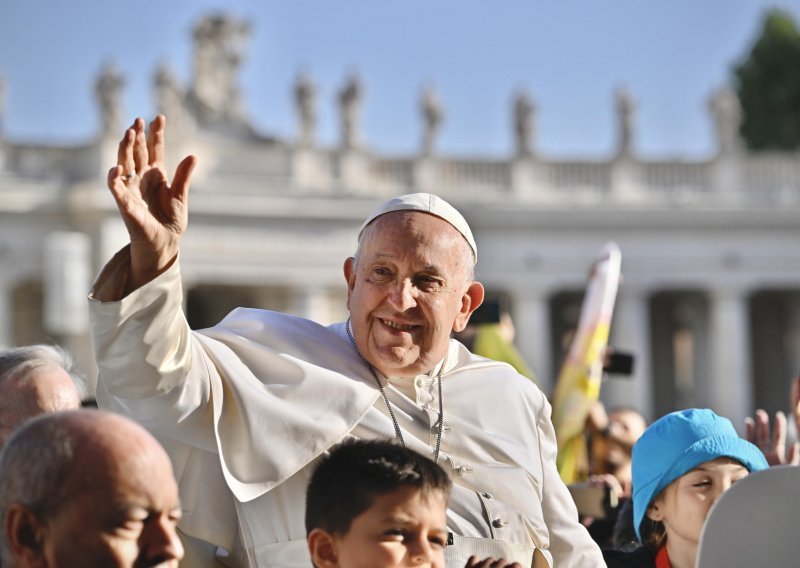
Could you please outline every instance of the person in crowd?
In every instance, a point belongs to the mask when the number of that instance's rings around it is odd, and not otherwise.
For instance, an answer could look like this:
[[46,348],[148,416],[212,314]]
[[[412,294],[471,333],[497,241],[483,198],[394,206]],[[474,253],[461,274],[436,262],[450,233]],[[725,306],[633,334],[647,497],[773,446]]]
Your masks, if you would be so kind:
[[181,531],[228,551],[228,563],[246,566],[269,566],[279,557],[284,568],[310,565],[303,518],[305,489],[315,461],[336,442],[349,435],[361,439],[392,437],[442,464],[454,481],[447,520],[454,544],[444,550],[447,567],[462,568],[464,555],[492,556],[529,566],[535,561],[562,567],[603,565],[601,551],[578,521],[576,508],[555,467],[556,443],[547,400],[541,391],[507,365],[476,357],[449,335],[462,329],[483,299],[483,286],[473,278],[478,249],[467,222],[454,207],[433,194],[410,194],[384,202],[363,224],[352,256],[343,261],[349,321],[326,327],[305,319],[259,310],[237,309],[214,328],[192,333],[183,314],[179,248],[188,220],[188,189],[196,159],[189,155],[178,166],[171,184],[163,169],[165,118],[159,115],[145,135],[144,122],[138,118],[119,144],[118,164],[109,171],[108,181],[131,240],[101,271],[90,295],[92,333],[99,369],[98,404],[131,415],[157,433],[172,452],[186,507]]
[[605,551],[604,555],[609,568],[623,567],[694,568],[703,524],[713,504],[731,485],[751,472],[766,469],[768,465],[762,452],[754,445],[739,437],[730,421],[707,409],[689,409],[668,414],[651,424],[635,445],[633,451],[633,523],[636,534],[643,546],[630,551]]
[[3,529],[0,541],[0,556],[3,568],[58,568],[75,567],[100,568],[177,567],[184,552],[175,527],[181,513],[177,487],[169,458],[157,441],[141,426],[121,416],[95,410],[76,410],[46,414],[32,419],[13,434],[0,456],[0,517]]
[[[621,510],[631,497],[632,487],[632,471],[631,467],[633,446],[646,429],[647,423],[643,416],[635,409],[624,407],[616,408],[607,413],[602,402],[596,401],[591,410],[587,422],[589,465],[589,477],[584,485],[606,491],[610,494],[607,498],[609,505],[600,517],[584,512],[578,507],[582,522],[586,525],[592,538],[604,549],[612,545],[614,529]],[[570,486],[571,490],[575,496],[575,488]],[[617,503],[613,507],[609,503]]]
[[[393,441],[349,439],[333,448],[320,462],[313,473],[307,490],[305,519],[309,551],[315,568],[380,568],[419,567],[444,568],[444,549],[448,543],[447,506],[452,483],[446,472],[432,460]],[[482,566],[522,568],[517,564],[507,564],[503,560],[468,558],[466,567]]]
[[617,489],[621,497],[630,497],[632,489],[632,448],[648,426],[643,416],[633,408],[621,407],[613,409],[607,415],[602,402],[597,401],[594,405],[587,424],[589,435],[589,473],[593,476],[612,476],[617,485]]
[[0,450],[14,430],[31,418],[42,413],[79,408],[85,380],[71,355],[60,346],[41,344],[13,348],[0,351]]

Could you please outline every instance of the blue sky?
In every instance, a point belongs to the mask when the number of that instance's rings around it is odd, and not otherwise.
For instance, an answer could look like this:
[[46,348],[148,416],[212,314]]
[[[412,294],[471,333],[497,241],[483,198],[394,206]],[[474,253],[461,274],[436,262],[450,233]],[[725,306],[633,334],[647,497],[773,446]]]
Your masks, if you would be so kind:
[[638,105],[634,145],[647,157],[703,157],[713,150],[712,133],[706,107],[711,91],[730,80],[732,66],[746,53],[759,30],[765,9],[774,5],[789,10],[800,22],[800,1],[720,0],[494,0],[404,0],[400,3],[377,0],[216,0],[140,0],[132,3],[103,0],[3,0],[0,4],[0,72],[6,80],[7,99],[3,123],[4,137],[21,142],[81,142],[93,137],[99,122],[92,92],[95,76],[104,61],[113,60],[127,78],[123,104],[127,116],[152,115],[151,77],[158,62],[167,61],[185,82],[191,73],[191,27],[205,13],[222,10],[252,22],[252,33],[240,83],[252,122],[265,134],[290,136],[296,123],[290,92],[297,70],[307,68],[319,87],[320,141],[331,144],[338,138],[334,96],[350,69],[358,69],[367,89],[362,121],[365,140],[377,150],[394,155],[414,152],[421,134],[416,101],[422,84],[434,85],[446,109],[439,146],[444,154],[467,156],[507,154],[511,146],[509,100],[517,87],[528,88],[537,105],[537,145],[545,155],[559,158],[608,156],[614,144],[613,91],[621,85],[629,89]]

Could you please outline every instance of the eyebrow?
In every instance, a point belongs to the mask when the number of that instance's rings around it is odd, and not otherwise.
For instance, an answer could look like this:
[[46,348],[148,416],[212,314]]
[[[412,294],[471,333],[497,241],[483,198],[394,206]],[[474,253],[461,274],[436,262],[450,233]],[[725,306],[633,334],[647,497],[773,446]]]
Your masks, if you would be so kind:
[[[397,259],[397,255],[386,253],[379,252],[369,256],[364,260],[371,261],[387,259],[392,260]],[[422,268],[426,270],[438,273],[442,272],[436,264],[426,264]]]

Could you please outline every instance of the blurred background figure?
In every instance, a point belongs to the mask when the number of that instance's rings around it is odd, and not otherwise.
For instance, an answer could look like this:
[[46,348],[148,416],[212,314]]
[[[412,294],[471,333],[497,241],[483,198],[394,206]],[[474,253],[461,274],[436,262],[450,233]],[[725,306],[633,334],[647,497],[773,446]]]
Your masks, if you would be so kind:
[[461,332],[456,334],[456,338],[474,353],[480,356],[510,364],[519,373],[531,379],[538,384],[534,374],[514,344],[516,332],[507,301],[502,298],[486,300],[472,315],[466,328]]
[[58,346],[37,344],[0,351],[0,450],[15,429],[31,418],[42,413],[73,409],[79,408],[85,387],[85,379],[79,371],[71,354]]
[[584,481],[569,486],[583,523],[588,529],[593,539],[602,547],[612,546],[615,529],[632,495],[632,451],[636,442],[647,428],[647,422],[639,412],[630,408],[617,408],[607,414],[603,403],[598,401],[592,406],[586,426],[586,433],[588,440],[588,475]]

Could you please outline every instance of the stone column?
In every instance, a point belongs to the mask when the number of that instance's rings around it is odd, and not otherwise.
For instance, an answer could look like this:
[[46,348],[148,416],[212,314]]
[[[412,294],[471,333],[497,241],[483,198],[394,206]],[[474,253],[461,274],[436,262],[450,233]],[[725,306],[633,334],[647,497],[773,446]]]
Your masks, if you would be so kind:
[[710,375],[699,379],[709,381],[712,406],[716,412],[732,420],[738,430],[742,429],[743,419],[750,413],[752,404],[751,369],[748,314],[746,298],[741,290],[731,288],[715,289],[711,294],[710,359]]
[[525,290],[524,292],[516,291],[512,294],[512,318],[516,332],[515,343],[525,360],[533,370],[543,391],[547,394],[551,391],[557,377],[558,370],[558,364],[553,365],[549,360],[549,342],[548,307],[547,298],[542,290]]
[[292,290],[289,312],[295,315],[303,317],[322,324],[330,323],[328,295],[327,297],[326,288],[314,286],[298,286]]
[[610,345],[621,351],[632,353],[634,357],[634,373],[628,377],[610,378],[604,382],[601,392],[602,399],[609,408],[616,406],[629,406],[639,411],[648,419],[653,419],[653,401],[650,344],[650,321],[647,302],[647,294],[642,290],[626,286],[620,290],[615,306],[611,327],[611,336]]
[[90,266],[90,255],[91,243],[87,234],[76,232],[53,232],[46,237],[44,254],[45,264],[43,271],[45,279],[44,284],[44,317],[46,330],[50,333],[58,335],[81,335],[88,333],[88,312],[86,304],[86,295],[91,283]]

